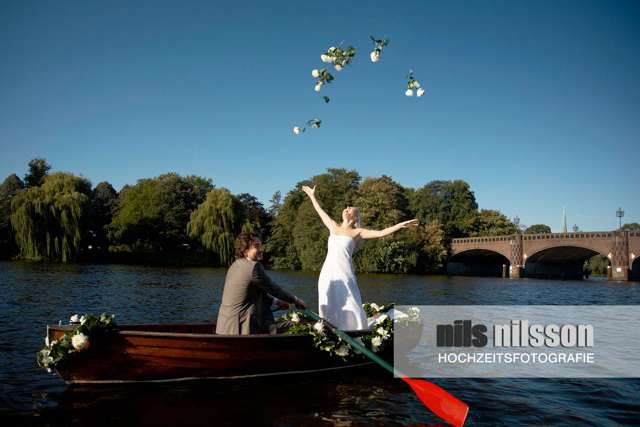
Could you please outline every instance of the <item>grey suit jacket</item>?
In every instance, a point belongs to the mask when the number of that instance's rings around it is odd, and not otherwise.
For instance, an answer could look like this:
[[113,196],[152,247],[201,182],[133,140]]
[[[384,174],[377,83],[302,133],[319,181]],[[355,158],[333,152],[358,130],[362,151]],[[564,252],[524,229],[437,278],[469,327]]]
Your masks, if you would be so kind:
[[296,297],[281,288],[268,277],[261,263],[244,258],[236,259],[227,272],[216,327],[216,334],[227,335],[243,335],[263,333],[275,333],[275,322],[270,308],[274,297],[292,304]]

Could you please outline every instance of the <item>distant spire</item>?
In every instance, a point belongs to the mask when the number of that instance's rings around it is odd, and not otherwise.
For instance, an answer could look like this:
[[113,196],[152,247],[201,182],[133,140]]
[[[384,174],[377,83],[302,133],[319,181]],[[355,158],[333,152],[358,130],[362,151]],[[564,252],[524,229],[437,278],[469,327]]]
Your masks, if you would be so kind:
[[566,212],[566,208],[563,208],[563,233],[567,233],[567,225]]

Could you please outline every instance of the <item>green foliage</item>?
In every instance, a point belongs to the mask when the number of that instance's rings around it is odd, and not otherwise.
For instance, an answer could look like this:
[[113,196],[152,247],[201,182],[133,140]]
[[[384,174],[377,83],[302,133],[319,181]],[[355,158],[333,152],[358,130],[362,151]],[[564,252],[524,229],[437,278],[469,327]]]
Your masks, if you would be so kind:
[[263,236],[267,230],[268,225],[271,219],[270,215],[256,197],[248,193],[243,193],[236,196],[240,209],[240,217],[242,220],[242,224],[241,231],[246,232],[250,232],[258,235]]
[[[73,359],[74,353],[80,352],[90,348],[93,342],[103,336],[114,331],[117,327],[115,320],[115,315],[111,314],[102,313],[99,317],[91,314],[85,314],[79,318],[79,324],[70,331],[66,331],[62,337],[58,340],[50,342],[47,336],[45,345],[37,354],[37,362],[39,366],[49,371],[59,366],[70,363]],[[73,339],[77,335],[81,335],[86,342],[86,347],[82,347],[74,348]],[[78,316],[74,314],[73,318]]]
[[49,170],[51,169],[51,165],[47,163],[45,159],[41,158],[35,158],[30,161],[28,165],[29,167],[29,172],[25,176],[24,182],[27,187],[36,187],[42,185],[44,179],[47,175]]
[[461,180],[453,181],[433,181],[415,191],[411,203],[411,209],[421,223],[428,223],[437,219],[442,225],[447,240],[452,238],[469,236],[474,230],[477,221],[478,209],[474,194],[470,189],[469,184]]
[[79,251],[86,217],[87,207],[91,193],[91,185],[88,180],[66,173],[55,173],[45,178],[43,184],[39,187],[32,187],[25,191],[19,193],[13,198],[12,205],[11,223],[15,233],[15,237],[21,256],[27,259],[40,259],[44,258],[58,260],[66,262],[74,258]]
[[118,210],[109,226],[109,237],[112,242],[126,245],[135,250],[153,250],[160,251],[175,248],[188,242],[187,227],[192,212],[204,201],[208,191],[214,188],[210,180],[195,176],[182,177],[174,173],[168,173],[155,178],[139,180],[136,185],[123,188],[121,192]]
[[627,223],[623,225],[621,229],[623,230],[636,231],[640,231],[640,224],[635,222],[633,223]]
[[89,216],[89,229],[86,243],[94,249],[107,249],[109,242],[107,236],[107,227],[111,222],[115,213],[117,212],[118,204],[118,194],[109,182],[100,182],[94,189],[92,193]]
[[18,192],[24,189],[24,184],[20,178],[15,174],[11,174],[0,185],[0,256],[8,256],[16,251],[15,242],[12,232],[10,219],[11,213],[11,202]]
[[470,234],[472,236],[497,236],[515,234],[517,231],[516,225],[512,222],[503,214],[496,210],[490,210],[482,209],[477,217],[474,229]]
[[607,267],[611,264],[608,258],[602,255],[595,255],[585,262],[584,269],[585,273],[596,275],[607,275]]
[[205,201],[191,215],[187,228],[190,237],[199,241],[206,248],[216,253],[223,264],[228,265],[234,260],[234,243],[235,235],[239,232],[242,207],[240,203],[227,189],[213,189],[208,193]]
[[548,225],[542,224],[535,224],[533,225],[528,227],[524,232],[524,234],[536,234],[551,233],[551,229]]

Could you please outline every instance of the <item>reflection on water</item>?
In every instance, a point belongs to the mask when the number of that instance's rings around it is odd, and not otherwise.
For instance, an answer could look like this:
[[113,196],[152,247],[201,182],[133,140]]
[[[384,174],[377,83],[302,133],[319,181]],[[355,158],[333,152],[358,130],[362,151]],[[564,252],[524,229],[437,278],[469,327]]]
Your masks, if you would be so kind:
[[[422,405],[402,382],[391,379],[385,371],[373,368],[350,376],[289,378],[235,383],[206,382],[122,387],[68,387],[58,378],[39,369],[35,362],[35,352],[41,347],[46,324],[68,319],[69,314],[80,312],[117,312],[119,323],[199,322],[215,320],[225,272],[220,269],[161,268],[113,265],[67,265],[0,262],[0,421],[5,425],[165,425],[260,425],[283,426],[312,425],[430,425],[438,422]],[[640,412],[640,380],[524,380],[520,379],[480,380],[451,379],[434,381],[471,405],[469,425],[571,425],[630,425],[636,423]],[[556,281],[397,275],[360,275],[359,279],[363,300],[404,304],[560,304],[640,304],[640,285],[631,283]],[[270,272],[273,278],[313,306],[317,305],[316,274],[297,272]]]

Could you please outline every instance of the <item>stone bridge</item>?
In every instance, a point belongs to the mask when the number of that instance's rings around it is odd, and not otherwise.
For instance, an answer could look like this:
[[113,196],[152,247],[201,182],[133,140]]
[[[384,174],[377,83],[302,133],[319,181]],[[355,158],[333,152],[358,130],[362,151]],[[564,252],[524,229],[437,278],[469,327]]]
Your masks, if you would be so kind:
[[608,232],[585,232],[530,234],[517,234],[506,236],[460,238],[452,240],[450,257],[447,266],[448,273],[455,274],[508,275],[512,278],[525,277],[553,277],[582,278],[584,261],[599,253],[609,260],[610,279],[618,280],[640,279],[640,231],[610,231]]

